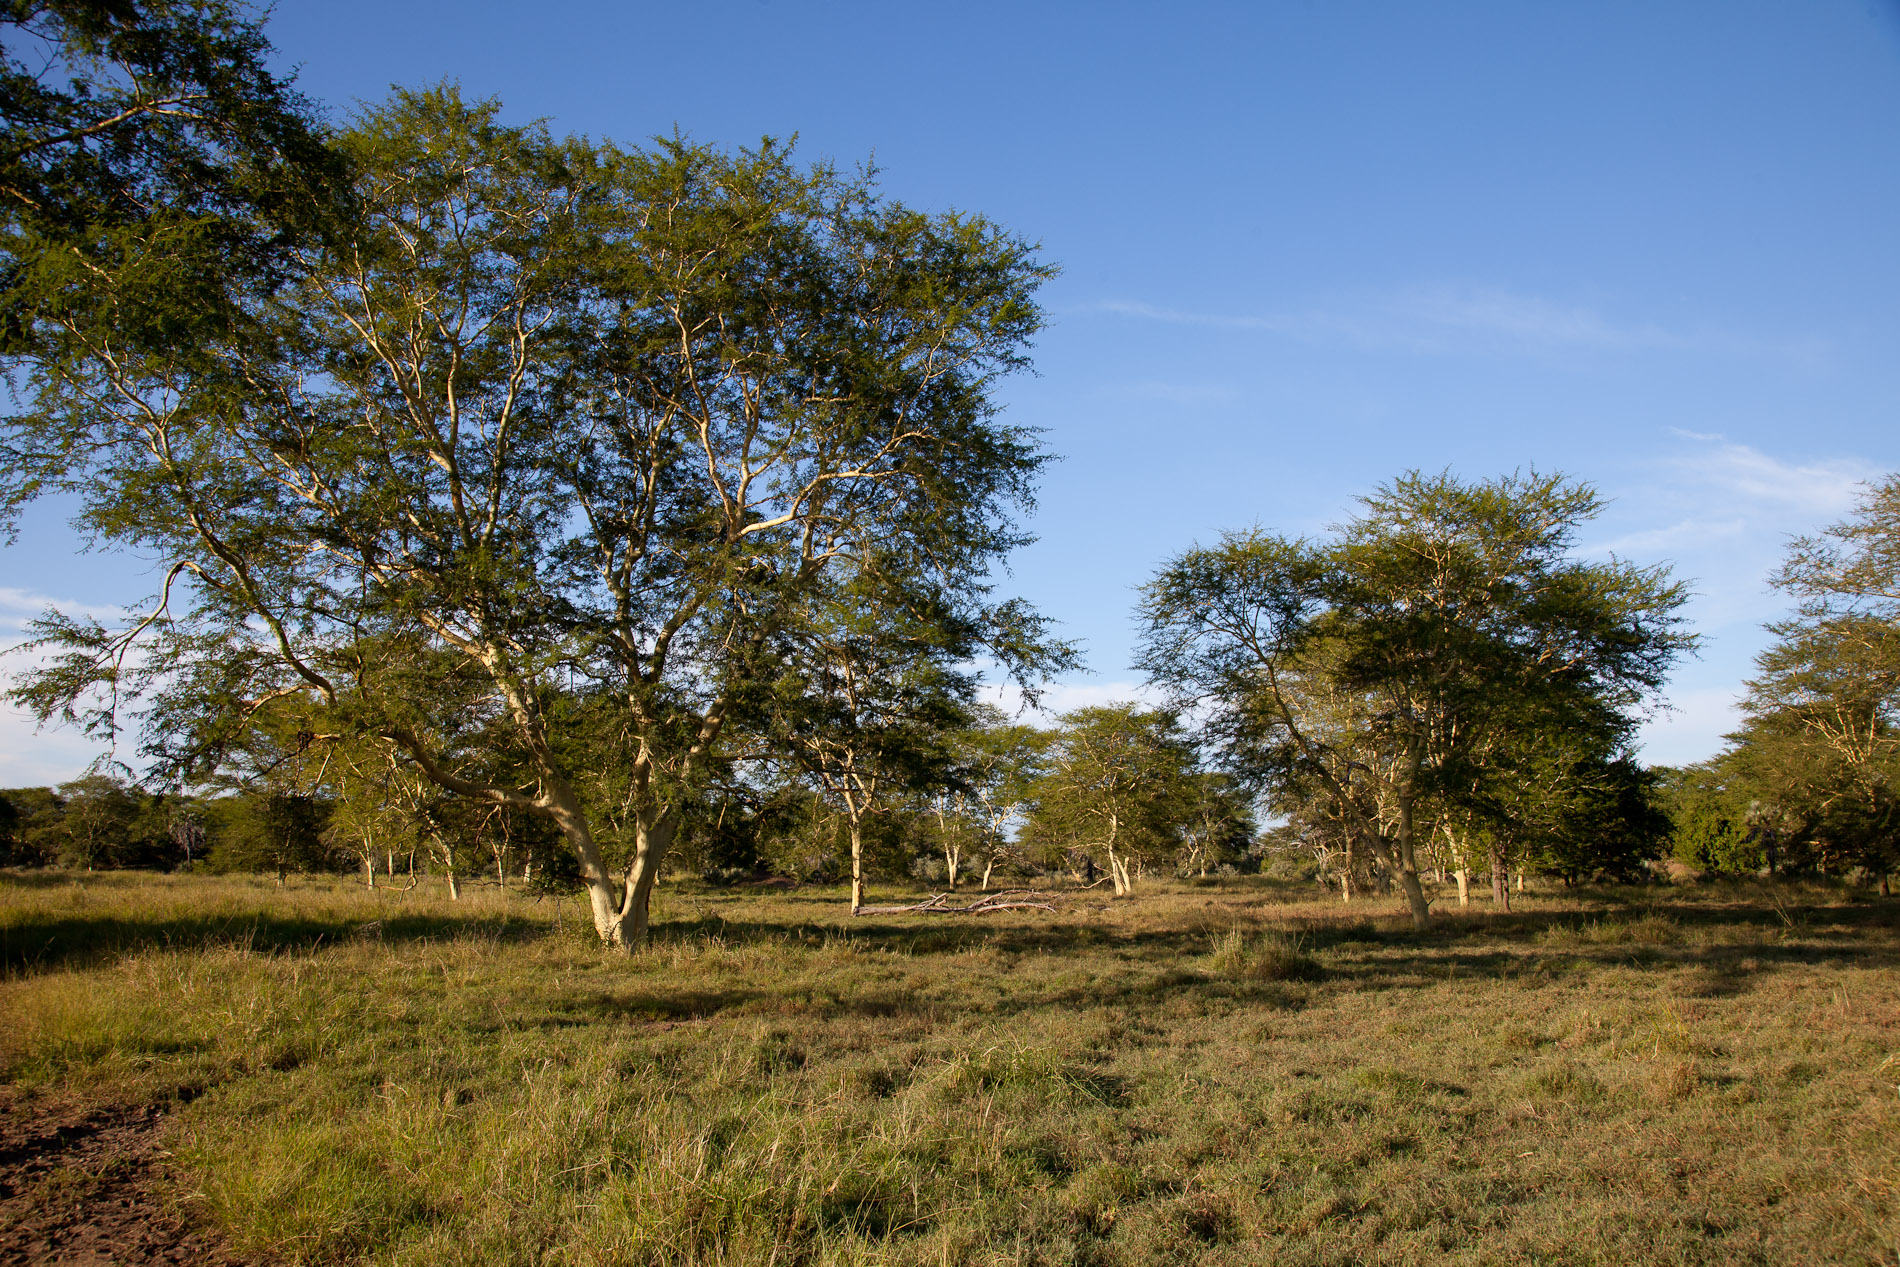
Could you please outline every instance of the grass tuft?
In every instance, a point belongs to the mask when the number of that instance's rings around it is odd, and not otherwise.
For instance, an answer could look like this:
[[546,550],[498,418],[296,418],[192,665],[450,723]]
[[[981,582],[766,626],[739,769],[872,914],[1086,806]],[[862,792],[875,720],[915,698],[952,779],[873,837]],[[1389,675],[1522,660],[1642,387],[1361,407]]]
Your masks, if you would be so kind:
[[1267,930],[1249,941],[1236,927],[1217,938],[1205,962],[1208,971],[1215,976],[1235,981],[1260,982],[1315,981],[1325,976],[1321,964],[1305,951],[1303,938],[1277,930]]

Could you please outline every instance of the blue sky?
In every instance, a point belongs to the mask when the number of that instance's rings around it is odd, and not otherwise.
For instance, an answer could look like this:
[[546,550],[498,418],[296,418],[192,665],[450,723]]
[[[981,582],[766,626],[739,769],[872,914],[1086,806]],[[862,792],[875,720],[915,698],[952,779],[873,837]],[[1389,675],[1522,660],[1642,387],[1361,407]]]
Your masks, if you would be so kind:
[[[1893,0],[1550,5],[1349,0],[1221,5],[799,3],[791,0],[707,0],[691,5],[282,0],[268,28],[284,64],[340,117],[389,88],[452,78],[520,118],[626,142],[675,129],[728,146],[797,133],[802,154],[852,165],[874,154],[889,195],[926,208],[979,210],[1035,241],[1065,272],[1043,292],[1052,320],[1036,349],[1037,374],[1002,389],[1013,420],[1043,428],[1054,453],[1027,548],[1006,581],[1085,642],[1092,670],[1055,693],[1058,705],[1132,693],[1133,590],[1168,556],[1231,527],[1314,533],[1351,513],[1354,498],[1410,466],[1483,477],[1533,465],[1591,480],[1613,503],[1585,535],[1588,550],[1674,565],[1698,591],[1688,613],[1707,645],[1671,682],[1672,712],[1645,730],[1645,756],[1670,763],[1712,756],[1779,600],[1763,583],[1790,534],[1813,531],[1850,510],[1856,482],[1900,467],[1900,13]],[[100,610],[148,590],[142,563],[78,552],[56,506],[45,506],[0,558],[0,639],[47,599]],[[83,742],[0,717],[0,786],[70,778],[92,755]]]

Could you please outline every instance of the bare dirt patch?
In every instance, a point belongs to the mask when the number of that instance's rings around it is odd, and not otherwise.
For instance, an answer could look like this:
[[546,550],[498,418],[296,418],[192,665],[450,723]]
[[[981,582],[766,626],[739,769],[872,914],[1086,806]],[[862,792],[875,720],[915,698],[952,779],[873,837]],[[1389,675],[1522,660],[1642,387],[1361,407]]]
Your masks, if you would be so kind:
[[168,1156],[161,1142],[165,1111],[154,1105],[83,1107],[53,1103],[29,1104],[14,1096],[0,1097],[0,1263],[8,1267],[45,1264],[78,1267],[95,1265],[202,1264],[211,1267],[238,1267],[247,1261],[234,1254],[215,1234],[189,1224],[169,1194]]

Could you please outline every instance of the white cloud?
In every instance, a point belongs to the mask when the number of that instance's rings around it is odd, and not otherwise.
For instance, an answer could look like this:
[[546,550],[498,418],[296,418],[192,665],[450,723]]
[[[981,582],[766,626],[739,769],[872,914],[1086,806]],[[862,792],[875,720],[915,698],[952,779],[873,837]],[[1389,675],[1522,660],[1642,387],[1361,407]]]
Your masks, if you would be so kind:
[[75,729],[50,725],[40,730],[30,715],[13,707],[0,706],[0,787],[52,786],[79,777],[94,760],[104,752],[103,746],[93,742]]
[[[1864,483],[1881,475],[1880,469],[1865,460],[1850,458],[1794,462],[1777,459],[1749,445],[1723,442],[1689,457],[1673,459],[1673,464],[1696,482],[1712,486],[1728,496],[1738,496],[1834,517],[1850,511]],[[1706,444],[1721,438],[1696,436]]]
[[1132,701],[1153,707],[1163,703],[1160,694],[1144,684],[1129,680],[1099,683],[1066,683],[1049,685],[1042,690],[1038,709],[1024,711],[1021,691],[1012,683],[986,684],[981,693],[985,701],[994,704],[1011,717],[1031,725],[1051,727],[1059,715],[1076,709]]
[[1230,386],[1202,383],[1175,383],[1153,380],[1147,380],[1108,388],[1109,395],[1181,406],[1205,406],[1232,403],[1238,396],[1238,392]]
[[88,605],[76,600],[57,598],[14,587],[0,586],[0,646],[4,646],[25,632],[26,624],[42,615],[49,606],[75,617],[92,617],[105,621],[126,615],[125,609],[111,606]]
[[1108,300],[1082,306],[1082,310],[1166,323],[1277,334],[1317,341],[1427,353],[1497,353],[1503,351],[1673,351],[1735,356],[1766,356],[1810,366],[1826,358],[1827,345],[1815,338],[1760,338],[1716,330],[1673,329],[1650,322],[1616,320],[1590,308],[1493,287],[1427,287],[1312,307],[1305,310],[1247,314],[1197,312],[1125,300]]
[[1661,557],[1669,558],[1684,550],[1737,540],[1743,536],[1747,525],[1744,520],[1738,518],[1725,520],[1685,519],[1666,527],[1629,532],[1607,541],[1583,547],[1580,552],[1587,556],[1617,555],[1622,558],[1645,562]]
[[[0,704],[0,787],[52,785],[78,777],[105,749],[73,728],[50,724],[41,728],[26,711]],[[34,662],[32,655],[18,650],[25,639],[26,625],[51,606],[77,618],[92,617],[107,621],[126,615],[123,609],[54,598],[14,587],[0,586],[0,690]]]
[[1724,747],[1724,735],[1737,729],[1741,721],[1739,688],[1711,688],[1669,692],[1670,710],[1645,722],[1638,731],[1638,748],[1645,763],[1675,765],[1695,763],[1709,758]]

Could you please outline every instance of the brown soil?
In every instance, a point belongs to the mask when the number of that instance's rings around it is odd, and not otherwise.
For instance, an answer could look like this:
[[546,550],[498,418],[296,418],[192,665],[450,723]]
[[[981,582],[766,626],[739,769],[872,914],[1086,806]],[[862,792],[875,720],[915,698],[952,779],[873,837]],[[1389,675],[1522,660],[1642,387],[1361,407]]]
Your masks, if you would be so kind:
[[0,1090],[0,1266],[59,1264],[63,1267],[91,1267],[104,1264],[201,1264],[207,1267],[240,1267],[244,1262],[213,1233],[191,1226],[178,1210],[167,1153],[160,1142],[166,1112],[157,1106],[83,1107],[53,1103],[29,1104]]

